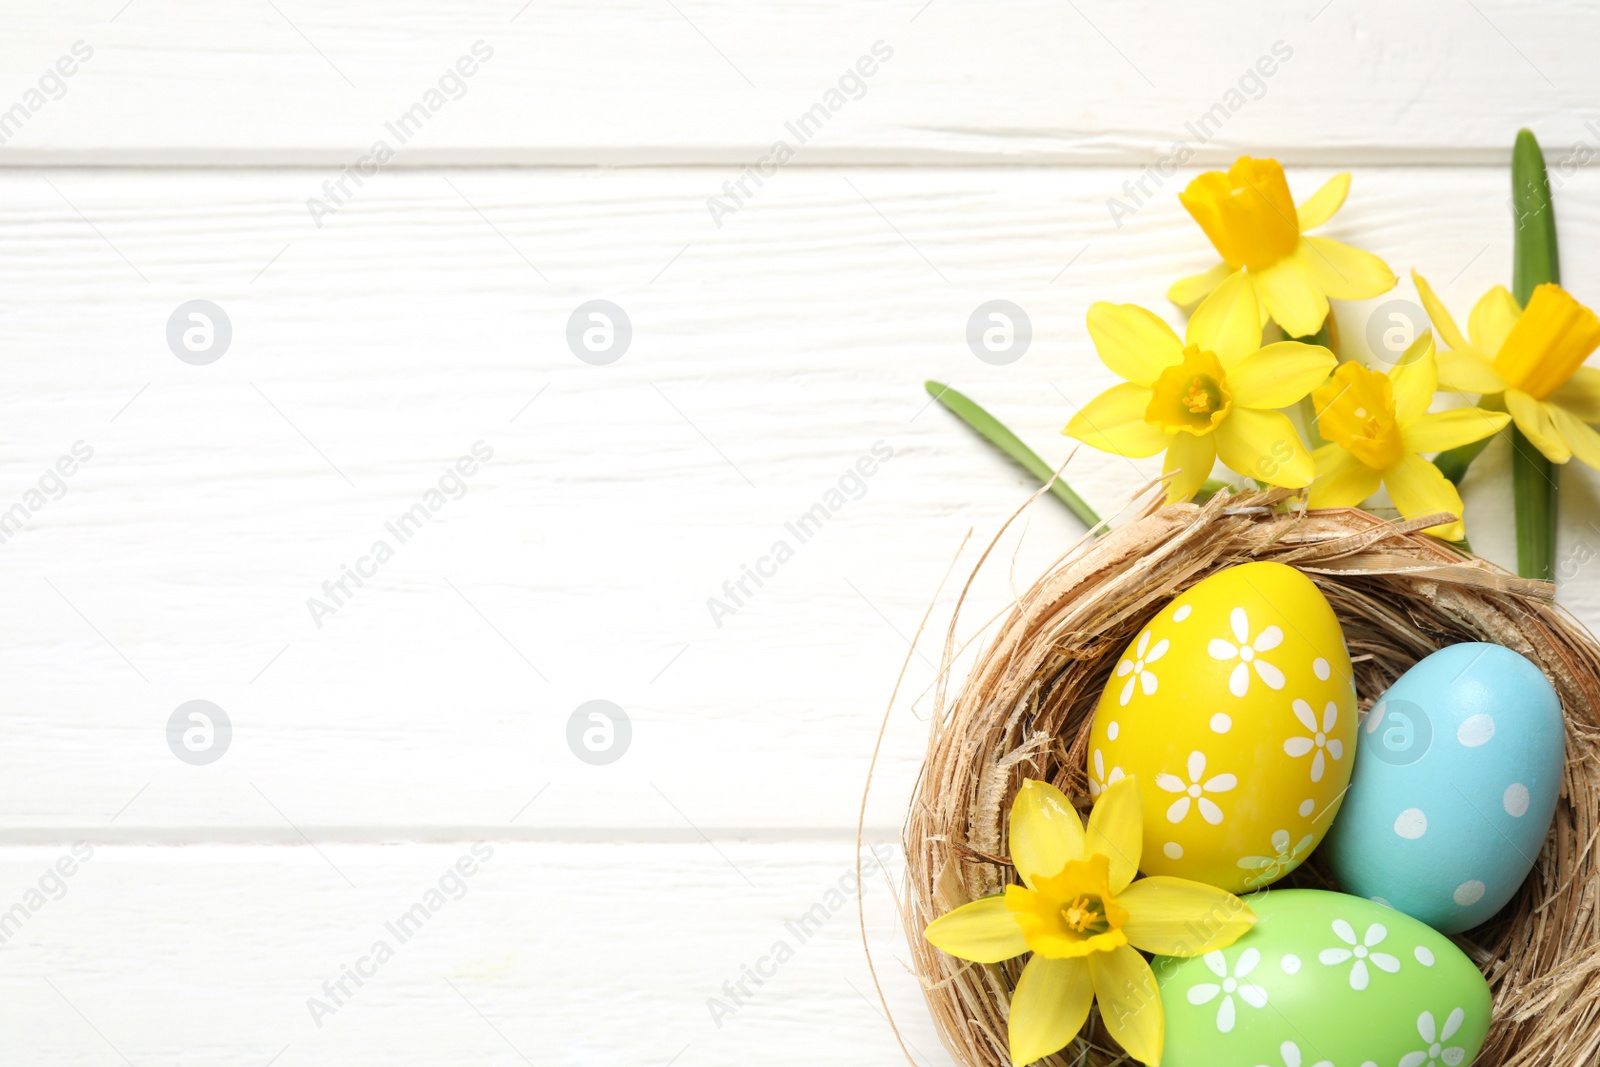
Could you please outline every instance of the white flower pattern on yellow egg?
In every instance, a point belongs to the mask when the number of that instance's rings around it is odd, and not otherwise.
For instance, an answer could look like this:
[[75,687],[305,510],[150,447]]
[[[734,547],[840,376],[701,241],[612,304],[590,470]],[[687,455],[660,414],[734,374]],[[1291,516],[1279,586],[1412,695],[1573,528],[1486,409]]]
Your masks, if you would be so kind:
[[1285,675],[1276,665],[1259,658],[1259,654],[1276,648],[1283,641],[1283,632],[1279,626],[1269,625],[1262,629],[1252,641],[1249,636],[1249,625],[1246,611],[1241,607],[1234,607],[1230,613],[1230,627],[1236,643],[1213,637],[1206,648],[1212,658],[1221,661],[1238,660],[1229,677],[1229,691],[1236,697],[1244,697],[1248,692],[1252,667],[1265,685],[1274,690],[1281,690],[1286,683]]
[[1105,770],[1103,752],[1099,749],[1095,749],[1092,757],[1093,773],[1088,785],[1091,797],[1097,797],[1110,785],[1124,777],[1124,772],[1121,767],[1113,766],[1108,776]]
[[1238,868],[1256,872],[1246,878],[1246,886],[1254,887],[1274,881],[1295,867],[1314,842],[1314,835],[1308,833],[1290,848],[1291,836],[1287,829],[1279,829],[1272,834],[1271,842],[1274,852],[1273,856],[1246,856],[1237,861]]
[[1254,948],[1247,948],[1237,957],[1231,976],[1223,951],[1212,951],[1201,957],[1206,966],[1221,982],[1215,983],[1199,983],[1187,989],[1186,998],[1191,1005],[1204,1005],[1221,996],[1216,1016],[1216,1026],[1220,1033],[1232,1032],[1236,1021],[1235,994],[1246,1004],[1258,1010],[1268,1003],[1268,992],[1260,986],[1244,982],[1260,961],[1260,952]]
[[1345,919],[1335,919],[1331,929],[1344,945],[1322,950],[1317,959],[1326,966],[1337,966],[1354,959],[1349,972],[1350,989],[1361,991],[1368,987],[1370,978],[1367,966],[1368,961],[1377,968],[1391,974],[1399,972],[1400,962],[1395,956],[1372,950],[1385,940],[1388,930],[1380,923],[1370,924],[1359,942],[1354,930]]
[[1428,1046],[1425,1050],[1407,1053],[1399,1062],[1399,1067],[1422,1067],[1442,1062],[1447,1067],[1459,1067],[1465,1058],[1465,1048],[1445,1045],[1458,1031],[1464,1020],[1464,1011],[1457,1006],[1448,1016],[1442,1029],[1436,1032],[1436,1022],[1431,1012],[1423,1011],[1418,1018],[1418,1034]]
[[1187,762],[1188,782],[1173,774],[1164,772],[1157,775],[1155,781],[1159,788],[1170,793],[1181,794],[1167,809],[1166,815],[1170,823],[1181,823],[1193,805],[1207,823],[1218,826],[1224,819],[1224,811],[1207,795],[1232,791],[1238,784],[1237,778],[1231,773],[1218,774],[1206,780],[1205,775],[1207,759],[1203,752],[1196,750],[1189,755]]
[[1319,727],[1313,708],[1303,699],[1295,699],[1292,705],[1295,716],[1312,736],[1292,736],[1284,742],[1284,752],[1292,757],[1301,757],[1309,753],[1314,753],[1310,766],[1310,780],[1314,783],[1322,781],[1325,770],[1325,755],[1335,760],[1342,759],[1343,743],[1338,739],[1329,737],[1337,723],[1338,711],[1337,704],[1329,700],[1324,710],[1322,723]]
[[1161,639],[1151,646],[1149,629],[1141,634],[1134,652],[1134,658],[1124,659],[1119,663],[1116,675],[1128,678],[1120,693],[1120,705],[1127,706],[1133,695],[1136,683],[1147,697],[1157,692],[1158,680],[1156,674],[1148,669],[1148,665],[1158,660],[1167,652],[1170,646],[1168,639]]

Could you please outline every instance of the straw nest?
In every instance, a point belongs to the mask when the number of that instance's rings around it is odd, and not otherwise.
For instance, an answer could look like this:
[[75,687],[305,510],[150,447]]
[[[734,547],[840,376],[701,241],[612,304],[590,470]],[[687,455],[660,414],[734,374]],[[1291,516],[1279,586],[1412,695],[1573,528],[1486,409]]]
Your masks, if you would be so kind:
[[[1550,584],[1524,580],[1420,533],[1440,517],[1396,523],[1357,510],[1285,511],[1283,490],[1239,496],[1218,495],[1205,505],[1147,506],[1133,522],[1076,546],[1013,604],[957,694],[938,693],[930,745],[905,828],[908,885],[904,915],[914,964],[941,1035],[956,1062],[971,1067],[1007,1065],[1007,1008],[1023,960],[988,966],[966,963],[931,948],[920,932],[935,917],[967,901],[1002,890],[1016,876],[1007,858],[1007,812],[1024,777],[1052,781],[1088,812],[1085,754],[1097,699],[1123,648],[1167,601],[1200,580],[1232,564],[1272,559],[1299,568],[1320,588],[1341,621],[1354,664],[1361,713],[1407,668],[1436,649],[1460,641],[1494,641],[1540,664],[1559,694],[1567,722],[1566,770],[1554,823],[1532,874],[1512,902],[1488,923],[1453,939],[1479,965],[1494,993],[1493,1020],[1479,1064],[1488,1067],[1577,1067],[1600,1062],[1600,859],[1594,847],[1600,800],[1600,647],[1589,631],[1554,603]],[[1045,1063],[1084,1067],[1128,1062],[1093,1013],[1077,1041]],[[1279,885],[1336,888],[1316,856]],[[947,638],[947,667],[956,649]]]

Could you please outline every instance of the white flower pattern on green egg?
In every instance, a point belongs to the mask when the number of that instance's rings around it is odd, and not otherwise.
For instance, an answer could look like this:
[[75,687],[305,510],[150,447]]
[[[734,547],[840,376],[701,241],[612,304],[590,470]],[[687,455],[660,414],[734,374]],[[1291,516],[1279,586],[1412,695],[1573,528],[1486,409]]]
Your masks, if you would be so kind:
[[1399,1067],[1421,1067],[1441,1063],[1449,1067],[1458,1067],[1465,1060],[1466,1050],[1459,1046],[1446,1045],[1460,1028],[1465,1016],[1464,1010],[1458,1006],[1448,1015],[1442,1028],[1436,1031],[1436,1022],[1431,1012],[1425,1011],[1420,1014],[1417,1025],[1419,1037],[1429,1046],[1425,1050],[1408,1052],[1400,1061]]
[[1353,960],[1349,972],[1349,984],[1351,989],[1359,991],[1367,989],[1370,979],[1367,962],[1392,975],[1400,970],[1400,961],[1390,954],[1373,950],[1387,938],[1388,929],[1381,923],[1371,923],[1359,940],[1353,927],[1344,918],[1333,920],[1331,927],[1333,932],[1343,944],[1322,950],[1317,959],[1326,966],[1338,966]]
[[1234,607],[1230,613],[1230,627],[1236,644],[1220,638],[1212,638],[1206,649],[1213,659],[1221,661],[1238,660],[1229,677],[1229,691],[1236,697],[1244,697],[1248,694],[1252,667],[1264,684],[1275,690],[1281,690],[1286,683],[1285,675],[1276,665],[1260,658],[1259,654],[1277,648],[1283,641],[1283,630],[1275,625],[1269,625],[1262,629],[1252,642],[1247,612],[1243,607]]
[[[1283,1067],[1335,1067],[1331,1060],[1322,1059],[1312,1064],[1306,1065],[1299,1046],[1293,1041],[1284,1041],[1280,1047],[1280,1054],[1282,1058]],[[1257,1067],[1273,1067],[1275,1066],[1262,1064]]]
[[1208,779],[1204,777],[1208,759],[1202,751],[1196,750],[1189,755],[1187,762],[1188,782],[1170,773],[1163,772],[1156,777],[1156,785],[1165,792],[1181,794],[1167,809],[1166,817],[1170,823],[1181,823],[1191,810],[1191,803],[1205,821],[1214,826],[1224,821],[1224,811],[1207,795],[1232,791],[1239,784],[1236,776],[1230,773],[1219,774]]
[[1166,639],[1161,639],[1152,646],[1150,642],[1150,633],[1147,628],[1139,637],[1133,657],[1121,660],[1116,673],[1118,677],[1128,679],[1120,691],[1120,704],[1126,707],[1134,694],[1136,682],[1146,696],[1154,695],[1158,687],[1158,676],[1148,667],[1168,652],[1171,643]]
[[1297,759],[1311,753],[1310,780],[1314,783],[1322,781],[1328,757],[1336,761],[1342,758],[1344,744],[1337,738],[1331,736],[1338,719],[1338,706],[1330,700],[1325,707],[1320,725],[1314,710],[1304,699],[1294,699],[1291,710],[1310,736],[1294,736],[1285,740],[1283,747],[1286,754]]
[[1268,993],[1261,986],[1244,982],[1260,961],[1260,953],[1254,948],[1247,948],[1236,958],[1231,974],[1223,951],[1215,951],[1205,954],[1202,961],[1220,981],[1199,983],[1189,988],[1187,998],[1191,1005],[1204,1005],[1220,997],[1216,1015],[1216,1027],[1220,1033],[1229,1033],[1234,1029],[1237,1016],[1235,996],[1248,1006],[1258,1009],[1265,1007],[1268,1002]]

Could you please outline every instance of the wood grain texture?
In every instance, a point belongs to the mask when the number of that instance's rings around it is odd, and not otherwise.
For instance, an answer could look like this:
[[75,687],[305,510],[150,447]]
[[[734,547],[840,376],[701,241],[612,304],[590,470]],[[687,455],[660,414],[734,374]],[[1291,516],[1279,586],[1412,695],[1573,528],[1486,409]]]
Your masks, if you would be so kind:
[[[74,1065],[199,1063],[291,1067],[321,1064],[443,1062],[586,1065],[598,1062],[690,1065],[784,1060],[799,1050],[837,1062],[888,1062],[897,1052],[861,954],[851,845],[545,846],[459,843],[449,845],[285,847],[97,847],[86,862],[61,847],[0,848],[0,880],[5,920],[0,1005],[5,1062]],[[924,1064],[946,1063],[913,980],[896,961],[905,954],[883,873],[899,874],[896,851],[881,845],[887,868],[866,853],[865,903],[871,941],[897,1018]],[[72,875],[54,874],[64,856]],[[38,890],[36,911],[22,903]]]
[[175,0],[98,0],[93,5],[31,4],[9,13],[0,61],[11,74],[0,108],[21,100],[78,40],[94,53],[59,89],[52,80],[0,151],[11,163],[352,163],[479,41],[494,54],[459,90],[451,82],[401,154],[404,163],[750,164],[881,41],[894,55],[866,81],[859,100],[841,96],[820,131],[801,148],[803,162],[853,164],[968,161],[1156,163],[1181,139],[1211,162],[1258,150],[1301,163],[1505,162],[1515,129],[1530,124],[1550,149],[1600,151],[1591,105],[1600,84],[1589,55],[1600,12],[1579,0],[1536,5],[1438,0],[1402,5],[1372,0],[1251,0],[1226,6],[1029,0],[998,5],[977,0],[809,0],[751,6],[719,0],[612,0],[599,4],[480,0],[442,5],[416,0],[315,5],[298,1],[201,8]]
[[[926,398],[923,378],[947,380],[989,406],[1055,465],[1072,452],[1058,430],[1081,402],[1113,381],[1088,346],[1082,313],[1094,299],[1142,302],[1178,321],[1160,297],[1168,280],[1209,262],[1198,231],[1168,196],[1113,226],[1103,204],[1113,172],[1025,168],[818,168],[784,171],[719,230],[703,211],[709,173],[697,170],[388,172],[317,229],[304,211],[305,171],[16,172],[3,176],[8,389],[0,429],[1,512],[79,439],[95,454],[0,552],[11,608],[0,623],[9,737],[0,819],[10,840],[370,840],[497,832],[543,839],[698,840],[699,832],[838,839],[853,827],[871,743],[907,642],[969,529],[982,542],[1029,494],[1028,480]],[[1427,273],[1458,313],[1510,270],[1502,169],[1367,168],[1331,232]],[[923,749],[922,704],[954,589],[947,587],[909,669],[907,696],[893,718],[868,824],[897,826]],[[494,457],[319,628],[306,607],[480,440]],[[966,618],[986,618],[1082,530],[1047,499],[1002,547]],[[1562,599],[1591,624],[1600,620],[1592,573],[1596,480],[1565,469]],[[175,707],[196,697],[216,701],[234,720],[233,748],[213,766],[188,767],[167,750],[164,725]],[[1565,277],[1579,295],[1600,272],[1600,215],[1587,172],[1559,194]],[[971,310],[997,296],[1026,307],[1036,338],[1023,359],[1003,368],[980,363],[964,341]],[[579,362],[563,336],[572,309],[595,296],[616,300],[633,319],[633,347],[609,367]],[[199,368],[174,359],[163,330],[174,307],[200,296],[228,310],[235,340],[221,361]],[[635,730],[625,757],[603,768],[580,763],[566,746],[567,717],[596,697],[622,705]],[[1512,559],[1505,459],[1490,452],[1468,481],[1468,520],[1478,548]],[[1067,474],[1094,506],[1111,514],[1158,466],[1082,450]],[[728,615],[707,608],[782,539],[795,553]],[[803,545],[790,527],[842,482],[850,495]],[[1348,352],[1359,353],[1378,300],[1337,309]],[[851,472],[878,442],[893,455],[857,482]],[[1302,194],[1327,172],[1295,171]],[[517,810],[547,784],[543,799],[508,828]]]

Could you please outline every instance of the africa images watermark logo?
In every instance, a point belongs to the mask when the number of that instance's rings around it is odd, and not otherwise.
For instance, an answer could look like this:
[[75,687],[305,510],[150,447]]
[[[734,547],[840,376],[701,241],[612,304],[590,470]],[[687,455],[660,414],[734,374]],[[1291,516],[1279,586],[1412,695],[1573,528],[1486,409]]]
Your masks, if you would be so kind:
[[826,90],[819,101],[783,126],[794,144],[783,137],[775,140],[765,155],[742,170],[738,177],[723,183],[722,194],[708,197],[706,205],[713,222],[720,230],[724,218],[735,213],[748,202],[770,177],[794,158],[799,147],[806,144],[821,131],[828,121],[851,101],[859,101],[868,94],[867,80],[895,55],[893,48],[880,39],[837,79],[836,86]]

